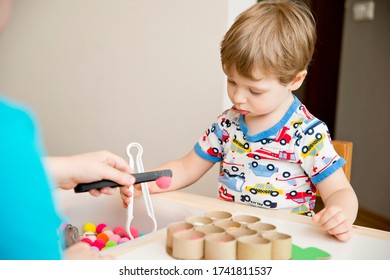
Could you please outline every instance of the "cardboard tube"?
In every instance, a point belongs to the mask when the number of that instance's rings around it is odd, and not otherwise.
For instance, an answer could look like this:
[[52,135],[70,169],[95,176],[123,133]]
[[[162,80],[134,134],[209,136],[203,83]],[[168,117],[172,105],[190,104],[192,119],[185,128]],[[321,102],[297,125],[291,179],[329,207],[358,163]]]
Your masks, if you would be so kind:
[[240,228],[228,229],[226,232],[231,235],[235,237],[236,238],[238,238],[242,236],[254,235],[258,235],[257,231],[252,229],[242,227]]
[[195,227],[204,226],[202,225],[212,224],[213,220],[210,218],[202,216],[190,216],[185,219],[186,222],[193,225]]
[[213,221],[220,220],[230,219],[232,218],[232,214],[230,212],[224,211],[210,211],[205,213],[205,216],[212,219]]
[[218,220],[214,222],[214,225],[218,226],[226,230],[240,228],[241,226],[241,224],[237,222],[235,222],[231,220]]
[[246,226],[249,224],[254,224],[252,223],[260,222],[261,220],[259,217],[250,215],[238,215],[233,217],[232,220],[236,222],[239,222],[241,225]]
[[292,240],[291,236],[286,234],[277,232],[271,232],[264,232],[260,235],[265,238],[270,240],[271,241],[272,251],[272,257],[270,257],[274,260],[286,260],[291,259],[292,255]]
[[204,254],[204,238],[205,234],[194,229],[190,230],[173,233],[172,254],[173,257],[178,259],[193,260],[198,260],[203,258]]
[[225,233],[219,234],[213,234],[205,237],[205,251],[204,258],[207,260],[236,260],[237,244],[236,238],[229,234]]
[[222,228],[212,224],[207,224],[209,225],[205,225],[197,227],[197,230],[202,232],[206,234],[207,235],[209,235],[217,233],[223,233],[226,231]]
[[276,231],[276,227],[273,225],[268,223],[256,222],[257,223],[249,224],[248,223],[248,228],[255,230],[260,234],[262,234],[264,232],[274,232]]
[[174,222],[168,225],[167,228],[167,232],[166,245],[167,249],[171,249],[172,248],[173,234],[176,232],[188,230],[193,229],[193,225],[185,222],[186,221],[181,221],[177,222]]
[[271,241],[258,235],[253,235],[251,236],[242,236],[237,239],[237,260],[270,260],[272,255]]

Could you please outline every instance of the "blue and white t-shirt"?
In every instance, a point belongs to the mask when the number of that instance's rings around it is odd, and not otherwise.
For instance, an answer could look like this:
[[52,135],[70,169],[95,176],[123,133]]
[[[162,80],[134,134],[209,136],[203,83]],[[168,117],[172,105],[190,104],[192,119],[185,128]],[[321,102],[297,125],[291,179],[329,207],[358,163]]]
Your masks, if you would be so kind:
[[311,115],[297,97],[285,115],[278,123],[271,128],[255,135],[249,135],[244,121],[244,117],[233,109],[225,110],[209,128],[196,144],[195,149],[198,155],[207,160],[214,162],[220,162],[219,191],[220,198],[259,207],[288,210],[293,213],[311,216],[315,205],[316,195],[316,185],[344,165],[345,160],[338,155],[333,147],[327,126],[320,120]]

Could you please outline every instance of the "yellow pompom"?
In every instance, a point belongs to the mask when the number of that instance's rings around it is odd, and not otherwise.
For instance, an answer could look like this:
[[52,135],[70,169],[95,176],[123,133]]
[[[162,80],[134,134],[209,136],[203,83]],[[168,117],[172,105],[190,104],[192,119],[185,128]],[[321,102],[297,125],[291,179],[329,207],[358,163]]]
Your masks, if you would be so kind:
[[96,226],[92,223],[86,223],[84,226],[84,232],[96,232]]

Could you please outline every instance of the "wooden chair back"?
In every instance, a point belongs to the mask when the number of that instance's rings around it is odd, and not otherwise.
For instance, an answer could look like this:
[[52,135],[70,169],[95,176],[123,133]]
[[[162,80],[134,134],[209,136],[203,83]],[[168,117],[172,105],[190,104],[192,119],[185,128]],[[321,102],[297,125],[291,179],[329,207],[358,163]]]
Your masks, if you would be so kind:
[[343,167],[344,172],[348,180],[350,181],[351,177],[352,160],[353,142],[349,141],[347,141],[333,140],[333,144],[334,148],[339,155],[346,160],[346,164]]

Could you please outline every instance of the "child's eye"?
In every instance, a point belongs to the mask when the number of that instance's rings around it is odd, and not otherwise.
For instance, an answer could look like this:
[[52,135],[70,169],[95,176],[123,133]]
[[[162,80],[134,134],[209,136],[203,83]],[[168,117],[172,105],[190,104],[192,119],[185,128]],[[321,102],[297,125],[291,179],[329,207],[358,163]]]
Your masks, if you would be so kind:
[[250,92],[254,95],[259,95],[263,93],[264,92],[256,91],[258,90],[255,91],[251,89],[250,88]]

